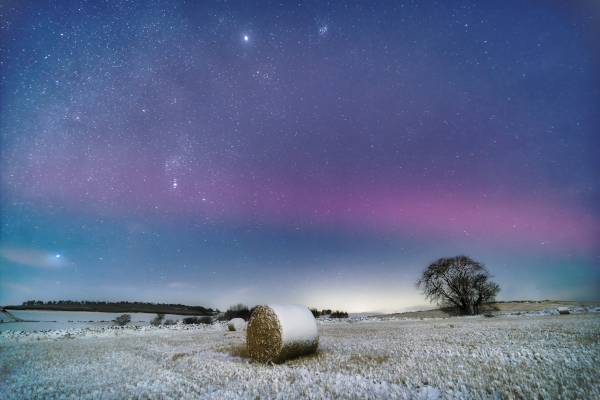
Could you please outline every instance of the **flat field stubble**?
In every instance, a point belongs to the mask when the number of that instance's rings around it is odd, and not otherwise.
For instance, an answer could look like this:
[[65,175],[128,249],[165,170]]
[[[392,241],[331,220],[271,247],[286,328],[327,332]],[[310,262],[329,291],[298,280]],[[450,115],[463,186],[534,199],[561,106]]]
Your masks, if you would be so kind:
[[376,399],[397,398],[529,398],[542,399],[600,398],[600,315],[596,313],[557,316],[494,318],[463,318],[420,320],[387,320],[375,319],[328,321],[319,322],[320,341],[317,353],[286,361],[278,366],[252,363],[245,348],[245,332],[230,332],[225,324],[201,325],[137,329],[116,329],[23,334],[3,333],[0,337],[0,399],[77,397],[110,398],[290,398]]

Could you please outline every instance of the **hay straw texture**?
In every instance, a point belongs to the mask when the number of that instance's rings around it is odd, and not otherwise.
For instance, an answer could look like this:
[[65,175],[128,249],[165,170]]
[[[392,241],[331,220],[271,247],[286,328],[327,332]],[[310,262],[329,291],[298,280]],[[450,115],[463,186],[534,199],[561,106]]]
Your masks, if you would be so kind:
[[560,307],[556,310],[558,310],[559,314],[570,314],[570,313],[567,307]]
[[315,319],[310,311],[306,306],[294,304],[272,304],[258,307],[252,315],[248,323],[246,337],[248,352],[254,361],[281,363],[287,359],[315,352],[318,346],[319,335]]
[[244,319],[240,318],[233,318],[233,319],[229,321],[228,326],[230,331],[241,331],[246,329],[246,323]]

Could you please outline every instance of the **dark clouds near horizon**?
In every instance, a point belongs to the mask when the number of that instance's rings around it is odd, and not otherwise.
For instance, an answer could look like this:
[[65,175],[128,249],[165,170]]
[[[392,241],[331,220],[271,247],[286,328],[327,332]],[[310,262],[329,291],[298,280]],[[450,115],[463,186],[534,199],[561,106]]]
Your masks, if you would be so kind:
[[425,302],[412,285],[419,271],[436,258],[466,253],[487,264],[503,289],[501,298],[550,298],[599,300],[599,117],[600,103],[599,8],[593,1],[421,2],[268,2],[96,1],[26,2],[8,1],[2,23],[2,231],[1,304],[39,297],[44,300],[131,300],[185,303],[224,308],[233,303],[298,302],[311,306],[363,311],[401,309]]

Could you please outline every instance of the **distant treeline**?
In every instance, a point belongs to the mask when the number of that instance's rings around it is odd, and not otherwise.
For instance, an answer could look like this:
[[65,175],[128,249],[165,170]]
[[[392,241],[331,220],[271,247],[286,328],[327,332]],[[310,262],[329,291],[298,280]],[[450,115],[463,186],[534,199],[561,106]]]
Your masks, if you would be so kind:
[[7,306],[6,309],[35,309],[58,310],[88,311],[101,311],[108,312],[126,310],[133,312],[157,312],[174,313],[174,311],[180,311],[185,314],[204,315],[214,315],[221,311],[199,306],[191,306],[180,304],[171,304],[165,303],[117,301],[118,302],[85,300],[61,300],[55,301],[53,300],[45,302],[40,300],[29,300],[24,302],[21,306]]
[[[255,310],[259,307],[258,305],[250,308],[246,305],[240,303],[230,307],[225,313],[219,316],[218,320],[222,321],[226,321],[230,320],[234,318],[241,318],[248,322]],[[348,318],[348,313],[343,311],[333,311],[333,313],[331,309],[325,309],[320,311],[315,308],[311,308],[309,309],[315,318],[317,318],[322,315],[328,315],[332,318]]]

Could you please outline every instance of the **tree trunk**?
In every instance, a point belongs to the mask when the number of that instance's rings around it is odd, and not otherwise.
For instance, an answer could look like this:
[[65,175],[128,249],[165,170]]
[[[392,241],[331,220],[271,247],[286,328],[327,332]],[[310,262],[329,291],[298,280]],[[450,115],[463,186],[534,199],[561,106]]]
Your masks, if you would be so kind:
[[462,315],[472,315],[472,310],[471,306],[466,298],[461,298],[460,301],[461,305],[460,303],[459,309]]

